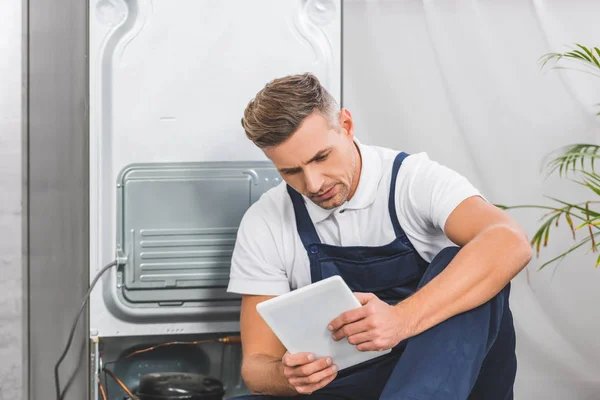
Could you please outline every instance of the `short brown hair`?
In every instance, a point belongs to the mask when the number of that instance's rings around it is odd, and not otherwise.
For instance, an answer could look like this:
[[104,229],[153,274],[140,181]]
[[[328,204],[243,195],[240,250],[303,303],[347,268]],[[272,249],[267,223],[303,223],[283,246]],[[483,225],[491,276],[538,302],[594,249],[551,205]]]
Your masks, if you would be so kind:
[[306,117],[317,111],[327,118],[332,126],[336,126],[339,109],[336,101],[327,91],[313,74],[305,73],[306,74],[291,75],[276,79],[270,82],[250,101],[245,110],[241,122],[247,136],[258,148],[265,148],[281,144],[291,136],[300,126]]

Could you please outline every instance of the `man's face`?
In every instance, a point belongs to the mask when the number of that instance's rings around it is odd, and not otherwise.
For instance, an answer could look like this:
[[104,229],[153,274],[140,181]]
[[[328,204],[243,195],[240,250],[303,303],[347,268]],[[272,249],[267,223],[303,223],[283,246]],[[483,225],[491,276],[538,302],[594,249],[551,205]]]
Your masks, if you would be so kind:
[[298,192],[306,196],[316,204],[325,209],[331,209],[341,205],[352,196],[356,188],[360,170],[360,164],[359,153],[353,141],[354,136],[351,115],[347,110],[343,109],[340,115],[340,125],[336,128],[331,127],[326,117],[316,112],[306,118],[300,127],[290,138],[280,145],[264,149],[264,153],[273,163],[285,181]]

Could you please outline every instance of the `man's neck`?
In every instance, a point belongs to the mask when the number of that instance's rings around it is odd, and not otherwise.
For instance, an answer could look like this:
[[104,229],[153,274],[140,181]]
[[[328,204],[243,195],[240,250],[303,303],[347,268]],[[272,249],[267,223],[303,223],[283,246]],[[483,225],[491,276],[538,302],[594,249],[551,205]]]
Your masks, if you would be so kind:
[[354,148],[355,156],[357,161],[355,167],[353,179],[347,200],[348,202],[352,198],[355,193],[359,183],[361,174],[362,166],[362,156],[359,149],[355,141],[354,144]]

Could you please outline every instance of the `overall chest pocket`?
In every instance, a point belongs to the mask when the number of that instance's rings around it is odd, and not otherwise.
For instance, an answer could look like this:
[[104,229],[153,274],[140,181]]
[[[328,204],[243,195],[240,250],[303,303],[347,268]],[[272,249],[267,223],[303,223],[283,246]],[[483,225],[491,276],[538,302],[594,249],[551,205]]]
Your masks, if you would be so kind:
[[323,278],[339,274],[353,291],[364,292],[375,292],[404,287],[413,289],[420,279],[421,272],[417,253],[411,249],[407,250],[393,254],[384,254],[365,257],[358,253],[354,258],[351,251],[343,255],[333,255],[320,258],[320,266]]

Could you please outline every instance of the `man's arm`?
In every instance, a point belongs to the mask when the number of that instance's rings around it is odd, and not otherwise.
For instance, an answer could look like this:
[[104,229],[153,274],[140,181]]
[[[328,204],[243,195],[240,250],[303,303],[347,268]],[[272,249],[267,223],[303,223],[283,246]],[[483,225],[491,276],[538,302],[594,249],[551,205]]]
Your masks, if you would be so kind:
[[232,257],[230,279],[228,291],[242,294],[241,319],[241,331],[243,355],[242,375],[247,386],[253,393],[282,396],[288,396],[309,393],[324,386],[333,380],[337,374],[330,358],[315,360],[313,355],[304,353],[296,354],[287,353],[284,347],[255,309],[258,303],[287,292],[290,288],[284,260],[276,249],[285,248],[281,241],[283,226],[278,215],[273,213],[274,209],[267,199],[254,203],[245,214],[240,224]]
[[435,278],[407,300],[397,305],[398,314],[404,319],[407,315],[412,316],[412,335],[418,334],[457,314],[470,310],[488,301],[504,288],[530,261],[532,253],[527,236],[515,220],[506,213],[476,195],[460,203],[448,217],[444,230],[449,239],[462,248],[446,268]]
[[243,379],[252,393],[259,394],[290,395],[297,394],[289,385],[283,374],[282,358],[285,353],[285,348],[260,316],[256,310],[258,304],[269,299],[274,296],[257,296],[243,295],[242,300],[240,323],[243,355],[242,372]]
[[243,355],[242,372],[243,379],[252,393],[282,396],[294,396],[300,394],[309,394],[323,387],[332,381],[338,373],[330,358],[323,358],[315,361],[314,355],[303,353],[290,355],[256,310],[256,305],[274,296],[256,296],[244,295],[242,299],[241,320],[241,331]]
[[392,307],[383,302],[371,294],[357,294],[358,298],[365,307],[350,311],[332,321],[330,328],[336,341],[345,337],[361,351],[386,349],[393,347],[402,340],[418,334],[457,314],[473,309],[491,299],[513,278],[527,265],[531,258],[531,248],[525,234],[518,224],[507,213],[488,203],[478,196],[473,196],[464,200],[452,211],[447,220],[444,229],[447,236],[462,249],[442,272],[412,296]]

